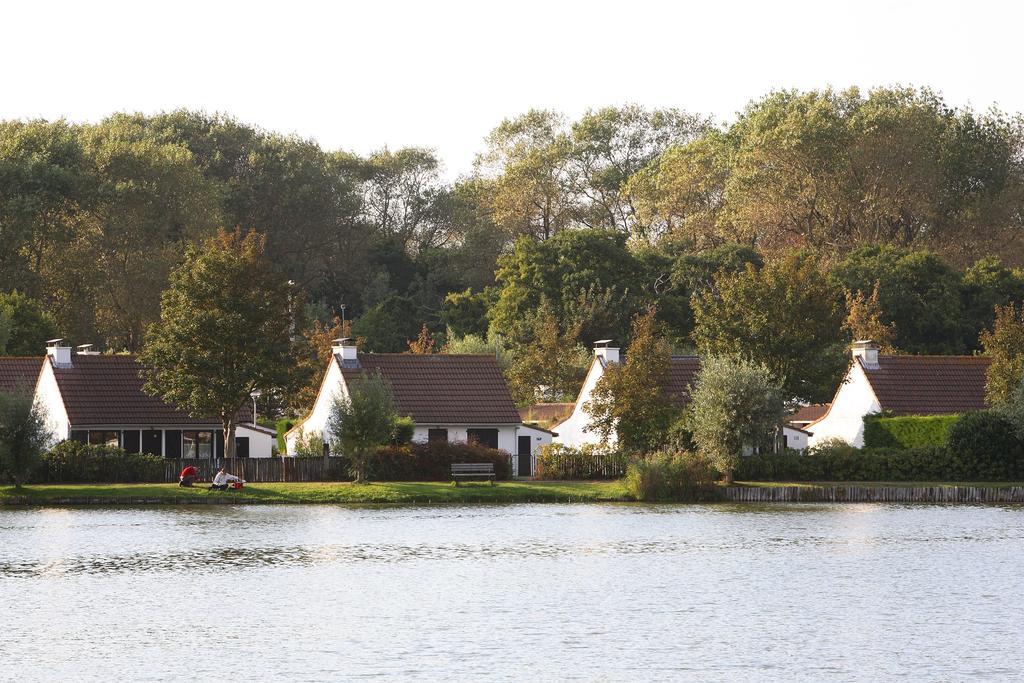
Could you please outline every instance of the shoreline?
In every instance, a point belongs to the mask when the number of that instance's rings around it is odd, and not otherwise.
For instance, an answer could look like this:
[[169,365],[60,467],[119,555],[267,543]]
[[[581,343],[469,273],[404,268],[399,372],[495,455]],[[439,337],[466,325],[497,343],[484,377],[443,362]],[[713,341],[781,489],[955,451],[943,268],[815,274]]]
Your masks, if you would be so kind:
[[[58,507],[75,506],[124,507],[203,505],[284,505],[307,504],[355,505],[527,504],[635,503],[619,481],[557,482],[505,481],[492,487],[486,484],[464,484],[458,487],[442,482],[374,482],[358,486],[347,482],[252,484],[242,492],[211,491],[203,487],[184,489],[172,484],[80,484],[28,486],[21,492],[10,486],[0,487],[0,508]],[[704,501],[711,504],[816,503],[1000,504],[1024,504],[1024,482],[739,482],[734,485],[720,488],[720,500]]]

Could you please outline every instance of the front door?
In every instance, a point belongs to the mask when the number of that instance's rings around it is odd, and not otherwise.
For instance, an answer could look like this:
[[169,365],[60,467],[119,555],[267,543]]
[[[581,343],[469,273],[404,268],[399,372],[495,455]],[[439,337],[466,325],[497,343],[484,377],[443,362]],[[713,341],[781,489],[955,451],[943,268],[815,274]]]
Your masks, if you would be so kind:
[[532,476],[532,464],[531,449],[532,441],[530,436],[518,436],[518,447],[517,451],[518,457],[518,476],[523,477]]

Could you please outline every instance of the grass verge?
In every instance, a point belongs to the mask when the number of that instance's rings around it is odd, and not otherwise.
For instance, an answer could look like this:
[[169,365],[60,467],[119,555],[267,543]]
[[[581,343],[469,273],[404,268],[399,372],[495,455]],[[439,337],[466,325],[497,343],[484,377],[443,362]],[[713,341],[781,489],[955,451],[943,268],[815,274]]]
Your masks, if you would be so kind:
[[248,484],[242,491],[211,491],[204,487],[184,488],[171,484],[32,485],[18,491],[11,486],[0,486],[0,505],[37,505],[107,503],[111,504],[210,503],[336,503],[363,504],[464,503],[581,502],[622,501],[629,499],[623,486],[616,481],[548,482],[526,482],[512,481],[491,486],[487,483],[465,483],[457,487],[443,482],[376,482],[360,485],[345,482]]

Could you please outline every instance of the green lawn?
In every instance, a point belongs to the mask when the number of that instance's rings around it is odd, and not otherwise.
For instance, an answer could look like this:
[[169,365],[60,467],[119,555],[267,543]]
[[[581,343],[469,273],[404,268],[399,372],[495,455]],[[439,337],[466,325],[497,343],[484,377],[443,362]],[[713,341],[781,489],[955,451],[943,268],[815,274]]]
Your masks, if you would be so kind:
[[283,483],[249,484],[240,492],[211,491],[204,487],[182,488],[174,484],[45,485],[28,486],[18,493],[12,486],[0,486],[0,503],[48,504],[91,500],[132,503],[206,501],[212,498],[242,502],[288,503],[380,503],[575,502],[620,501],[629,499],[618,481],[568,482],[526,482],[512,481],[491,486],[485,482],[464,483],[458,487],[442,482],[377,482],[361,485],[346,483]]

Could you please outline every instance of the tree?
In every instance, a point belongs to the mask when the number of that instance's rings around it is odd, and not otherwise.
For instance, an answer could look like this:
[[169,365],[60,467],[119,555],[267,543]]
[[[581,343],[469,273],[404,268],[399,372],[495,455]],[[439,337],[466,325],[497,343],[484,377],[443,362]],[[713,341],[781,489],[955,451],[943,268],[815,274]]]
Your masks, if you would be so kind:
[[405,296],[389,295],[379,303],[366,311],[353,322],[352,329],[353,334],[364,339],[365,348],[370,352],[385,353],[396,353],[408,350],[408,340],[418,335],[420,328],[416,320],[421,320],[418,309],[410,298]]
[[714,279],[714,288],[696,296],[693,301],[696,324],[693,336],[701,355],[737,355],[765,365],[781,385],[787,400],[821,402],[832,397],[847,362],[841,336],[843,317],[838,290],[820,273],[814,260],[805,255],[795,254],[770,263],[759,271],[749,264],[741,273],[720,272]]
[[17,389],[12,392],[0,392],[0,467],[14,483],[19,490],[27,480],[50,442],[51,437],[43,408],[35,402],[32,389]]
[[494,355],[501,368],[506,374],[511,366],[513,361],[511,354],[503,339],[497,335],[490,335],[486,338],[476,335],[459,336],[449,329],[445,336],[446,342],[440,353],[456,354]]
[[1024,379],[1024,305],[1010,304],[996,308],[993,329],[983,331],[980,340],[985,352],[991,359],[991,363],[987,371],[986,398],[990,405],[999,405],[1008,401],[1016,388]]
[[474,293],[469,288],[462,292],[451,292],[445,298],[441,314],[441,320],[450,332],[458,336],[472,335],[481,336],[487,336],[487,313],[489,306],[489,298],[486,292]]
[[862,292],[845,292],[847,316],[844,322],[844,327],[853,340],[872,340],[877,343],[882,351],[890,353],[894,350],[893,342],[896,335],[895,325],[891,323],[887,324],[881,321],[882,312],[879,303],[879,290],[880,286],[877,281],[870,297]]
[[994,110],[979,114],[968,108],[954,109],[929,89],[881,88],[865,93],[853,87],[845,91],[776,91],[752,102],[727,129],[670,149],[629,182],[649,220],[692,239],[699,246],[724,240],[756,244],[769,253],[801,246],[823,254],[839,254],[858,246],[875,243],[932,247],[959,260],[1000,244],[1020,253],[1021,206],[1024,199],[1024,121]]
[[967,350],[975,350],[979,348],[979,334],[993,326],[996,308],[1012,302],[1024,301],[1024,272],[1019,268],[1008,268],[998,257],[987,257],[978,260],[963,272],[961,289],[962,293],[965,334],[964,345]]
[[333,439],[333,448],[350,459],[355,483],[361,483],[367,480],[370,461],[377,448],[388,443],[395,433],[399,421],[390,386],[379,374],[371,374],[349,383],[347,396],[338,396],[332,405],[329,426]]
[[423,322],[418,338],[408,342],[409,351],[414,354],[430,354],[434,353],[435,346],[436,342],[427,325]]
[[908,353],[941,354],[963,353],[966,349],[963,339],[966,322],[964,316],[960,274],[936,254],[926,251],[915,251],[884,245],[874,245],[855,250],[833,267],[829,277],[839,286],[855,295],[869,295],[878,287],[879,320],[882,324],[894,327],[896,347]]
[[659,334],[655,309],[650,309],[634,318],[631,342],[624,363],[608,365],[592,391],[592,399],[583,406],[591,417],[590,426],[608,444],[615,435],[619,447],[629,452],[638,453],[650,452],[663,444],[669,428],[679,412],[663,389],[665,378],[669,370],[672,349]]
[[514,119],[507,119],[491,132],[487,139],[487,151],[477,158],[476,174],[493,180],[490,202],[491,211],[497,225],[512,235],[523,235],[545,240],[572,224],[574,212],[573,199],[570,189],[571,160],[571,144],[564,117],[552,111],[532,110]]
[[572,401],[579,391],[589,360],[589,353],[576,341],[580,332],[576,326],[562,327],[553,309],[544,299],[539,308],[531,318],[531,329],[530,342],[514,347],[512,354],[513,359],[507,373],[510,393],[518,405],[528,405],[538,402]]
[[[0,353],[11,355],[38,355],[44,347],[46,341],[57,336],[57,328],[55,322],[39,301],[32,299],[17,291],[6,294],[0,294],[0,321],[6,321],[7,333],[5,338],[2,330],[0,330]],[[0,322],[1,329],[5,323]]]
[[627,248],[625,235],[610,230],[567,230],[542,243],[521,238],[512,251],[501,258],[496,276],[498,290],[496,300],[489,311],[491,329],[505,337],[513,346],[530,342],[533,314],[545,299],[549,302],[563,328],[579,323],[579,340],[588,344],[595,339],[608,337],[626,339],[630,321],[637,310],[641,278],[640,265]]
[[227,457],[234,457],[235,428],[239,411],[249,403],[252,390],[282,387],[288,384],[293,355],[291,329],[296,302],[291,286],[265,257],[265,237],[255,232],[244,233],[237,229],[233,232],[219,231],[217,236],[187,248],[183,264],[172,272],[170,286],[161,299],[160,322],[148,328],[146,345],[139,357],[144,367],[145,390],[194,416],[218,416],[223,426]]
[[699,451],[711,460],[716,469],[730,482],[744,447],[759,447],[770,443],[781,424],[786,411],[781,389],[766,365],[734,356],[711,355],[702,357],[700,371],[691,393],[691,400],[686,415],[686,421]]

